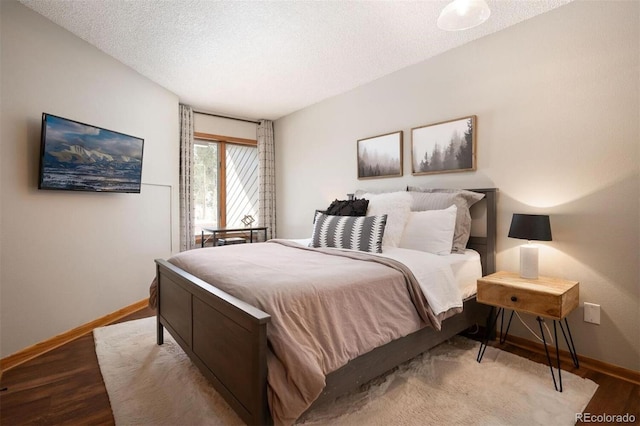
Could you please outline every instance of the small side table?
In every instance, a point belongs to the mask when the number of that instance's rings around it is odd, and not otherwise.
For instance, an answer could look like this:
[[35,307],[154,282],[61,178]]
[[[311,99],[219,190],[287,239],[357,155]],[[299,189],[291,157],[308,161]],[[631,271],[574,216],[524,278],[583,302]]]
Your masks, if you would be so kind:
[[[562,383],[558,343],[557,324],[559,324],[574,365],[579,369],[579,361],[566,317],[571,312],[578,306],[579,298],[579,283],[558,278],[542,277],[535,279],[528,279],[522,278],[516,273],[500,271],[477,280],[477,301],[492,306],[487,321],[487,328],[477,356],[477,361],[481,362],[486,348],[491,330],[495,329],[499,317],[501,317],[500,334],[500,343],[504,343],[515,311],[528,313],[536,315],[540,330],[555,389],[562,393]],[[553,320],[558,378],[557,383],[543,329],[544,317]],[[505,309],[512,310],[506,330],[503,335],[504,313]]]
[[[248,233],[249,237],[249,242],[252,243],[254,242],[254,232],[264,232],[264,242],[267,238],[267,231],[268,227],[243,227],[245,228],[219,227],[215,228],[211,227],[203,227],[201,231],[201,247],[205,247],[205,243],[211,239],[213,240],[215,247],[217,240],[215,235],[219,233],[228,234],[233,234],[237,233],[246,234]],[[205,240],[205,232],[210,234]],[[256,238],[259,236],[256,234]]]

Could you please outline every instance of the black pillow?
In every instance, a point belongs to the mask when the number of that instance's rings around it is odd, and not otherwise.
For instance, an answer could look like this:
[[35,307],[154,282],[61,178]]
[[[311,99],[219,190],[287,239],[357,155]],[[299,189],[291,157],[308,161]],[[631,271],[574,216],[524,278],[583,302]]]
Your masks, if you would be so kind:
[[339,216],[366,216],[369,200],[365,199],[343,200],[339,200],[335,199],[330,205],[327,209],[325,213],[328,215]]

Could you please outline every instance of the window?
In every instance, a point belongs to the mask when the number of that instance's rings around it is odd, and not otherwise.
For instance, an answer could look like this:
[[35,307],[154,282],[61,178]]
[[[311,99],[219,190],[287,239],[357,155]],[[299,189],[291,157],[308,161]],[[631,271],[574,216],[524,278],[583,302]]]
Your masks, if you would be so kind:
[[194,155],[193,188],[196,235],[199,235],[203,226],[217,227],[219,218],[219,212],[218,208],[219,204],[218,179],[219,168],[218,153],[218,144],[197,141],[194,145]]
[[248,146],[229,144],[225,145],[226,165],[226,226],[239,227],[243,226],[241,221],[246,215],[250,215],[257,220],[258,210],[258,155],[256,146]]
[[195,217],[195,236],[200,236],[202,227],[243,227],[241,220],[247,215],[251,215],[257,220],[258,210],[258,157],[256,141],[205,134],[195,132],[193,189]]

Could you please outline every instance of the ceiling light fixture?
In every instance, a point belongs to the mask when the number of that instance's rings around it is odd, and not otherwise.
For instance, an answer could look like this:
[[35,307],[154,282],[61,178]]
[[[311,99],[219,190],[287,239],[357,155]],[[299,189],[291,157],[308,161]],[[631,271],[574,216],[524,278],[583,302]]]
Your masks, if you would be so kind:
[[437,24],[440,29],[448,31],[459,31],[469,29],[479,25],[486,21],[489,17],[491,12],[485,0],[454,0],[443,9],[438,19]]

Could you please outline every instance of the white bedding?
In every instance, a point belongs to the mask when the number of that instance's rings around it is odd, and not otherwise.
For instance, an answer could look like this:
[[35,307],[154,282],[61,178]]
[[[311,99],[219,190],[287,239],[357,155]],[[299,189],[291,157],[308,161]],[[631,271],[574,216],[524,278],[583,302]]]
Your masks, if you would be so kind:
[[482,277],[482,267],[479,253],[474,250],[466,249],[464,254],[460,254],[456,253],[445,256],[448,260],[451,266],[455,280],[462,295],[463,300],[476,294],[477,290],[477,279]]
[[[482,276],[480,257],[476,251],[467,249],[464,254],[437,255],[421,251],[401,248],[384,246],[382,254],[375,255],[391,258],[405,264],[414,274],[434,314],[438,315],[453,308],[461,308],[465,299],[476,293],[476,280]],[[289,240],[307,247],[312,239],[293,239]],[[428,285],[433,282],[438,283],[447,282],[451,285]]]

